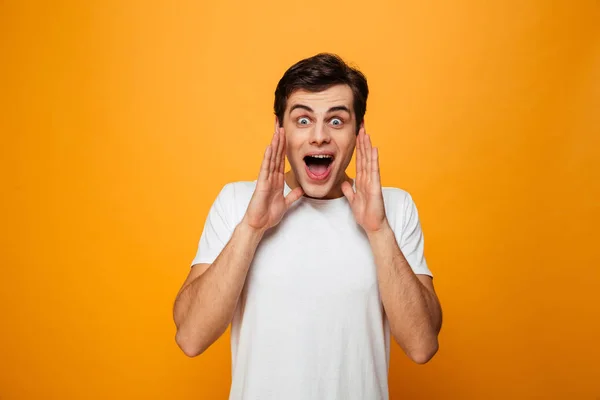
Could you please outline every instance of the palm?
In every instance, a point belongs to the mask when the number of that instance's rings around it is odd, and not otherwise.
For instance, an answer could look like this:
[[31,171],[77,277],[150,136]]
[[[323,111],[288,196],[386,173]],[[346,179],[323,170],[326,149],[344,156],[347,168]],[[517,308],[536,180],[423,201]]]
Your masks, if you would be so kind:
[[282,128],[277,128],[272,140],[268,148],[266,149],[255,191],[249,204],[245,217],[248,225],[255,229],[266,230],[277,225],[291,204],[299,198],[303,193],[301,188],[296,188],[284,198],[283,194],[284,182],[285,152],[285,135]]
[[368,233],[380,230],[385,224],[386,218],[379,171],[378,152],[377,148],[372,148],[369,136],[364,133],[364,129],[361,129],[357,138],[356,153],[356,193],[347,182],[343,184],[342,189],[350,204],[354,216],[358,224]]

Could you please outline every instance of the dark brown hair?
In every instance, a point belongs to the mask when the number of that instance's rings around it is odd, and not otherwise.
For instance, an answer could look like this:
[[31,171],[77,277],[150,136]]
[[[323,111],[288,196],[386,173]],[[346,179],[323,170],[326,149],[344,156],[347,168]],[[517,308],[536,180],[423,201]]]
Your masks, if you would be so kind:
[[280,80],[275,91],[274,112],[282,126],[284,115],[287,105],[287,100],[294,91],[301,89],[311,92],[319,92],[339,84],[346,84],[351,88],[353,95],[353,106],[356,119],[356,133],[358,133],[366,111],[366,105],[368,94],[368,87],[366,78],[358,69],[350,67],[338,55],[327,53],[321,53],[314,56],[300,61],[288,69]]

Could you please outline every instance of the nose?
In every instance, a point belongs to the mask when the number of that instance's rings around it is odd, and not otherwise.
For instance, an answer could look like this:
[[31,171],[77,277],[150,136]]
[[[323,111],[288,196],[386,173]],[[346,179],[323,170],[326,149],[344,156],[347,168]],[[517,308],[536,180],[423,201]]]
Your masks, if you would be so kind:
[[323,122],[315,124],[314,129],[312,129],[310,137],[309,142],[314,145],[320,146],[320,145],[329,143],[331,139],[330,134],[328,129]]

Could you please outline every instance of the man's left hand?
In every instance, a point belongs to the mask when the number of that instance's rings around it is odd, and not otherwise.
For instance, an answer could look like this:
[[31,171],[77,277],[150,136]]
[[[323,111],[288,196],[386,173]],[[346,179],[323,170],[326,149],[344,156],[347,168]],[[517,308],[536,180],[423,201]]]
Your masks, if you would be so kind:
[[355,192],[349,182],[344,182],[341,188],[345,196],[349,202],[354,216],[358,224],[369,234],[378,232],[385,228],[388,224],[385,212],[383,196],[380,180],[380,175],[378,155],[378,149],[372,147],[370,138],[366,133],[362,126],[357,137],[356,152],[356,173],[355,184],[356,190]]

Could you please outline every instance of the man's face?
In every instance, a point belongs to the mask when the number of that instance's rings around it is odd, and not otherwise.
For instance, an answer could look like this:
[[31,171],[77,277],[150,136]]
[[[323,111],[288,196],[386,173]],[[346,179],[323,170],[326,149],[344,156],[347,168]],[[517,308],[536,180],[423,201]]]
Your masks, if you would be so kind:
[[283,125],[286,136],[286,154],[290,163],[293,175],[290,179],[301,186],[307,196],[315,198],[334,198],[342,196],[341,183],[347,178],[345,171],[352,157],[356,142],[356,119],[353,108],[353,94],[351,88],[347,85],[337,85],[323,91],[314,93],[301,90],[296,91],[288,98]]

